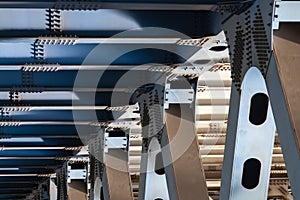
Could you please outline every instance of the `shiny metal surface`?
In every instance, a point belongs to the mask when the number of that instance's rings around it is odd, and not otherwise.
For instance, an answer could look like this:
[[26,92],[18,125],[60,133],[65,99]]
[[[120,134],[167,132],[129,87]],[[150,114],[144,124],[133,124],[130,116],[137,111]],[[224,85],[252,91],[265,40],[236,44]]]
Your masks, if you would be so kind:
[[[261,73],[256,67],[251,67],[245,75],[242,85],[241,92],[241,97],[239,115],[236,135],[235,156],[234,154],[232,181],[230,195],[230,200],[238,200],[243,199],[247,200],[260,199],[267,199],[270,173],[275,133],[275,124],[271,107],[268,107],[267,118],[261,125],[254,125],[249,120],[251,99],[255,94],[262,93],[268,95],[268,94],[265,82]],[[261,164],[261,168],[259,174],[259,184],[252,189],[245,188],[242,184],[242,177],[245,172],[245,162],[252,158],[257,159]],[[253,167],[251,170],[255,170]]]
[[169,194],[167,185],[166,176],[165,174],[158,174],[155,172],[156,158],[157,154],[161,152],[161,148],[159,143],[156,137],[153,137],[150,142],[148,152],[148,156],[146,176],[145,196],[144,199],[147,200],[151,200],[159,198],[166,200],[169,200]]

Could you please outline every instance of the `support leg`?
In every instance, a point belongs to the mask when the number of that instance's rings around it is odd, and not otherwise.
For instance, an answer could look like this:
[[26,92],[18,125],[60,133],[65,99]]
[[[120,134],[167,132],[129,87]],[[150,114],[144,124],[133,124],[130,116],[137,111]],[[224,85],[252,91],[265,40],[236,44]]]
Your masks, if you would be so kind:
[[239,105],[238,107],[240,100],[240,94],[237,89],[235,85],[232,85],[231,91],[230,102],[228,121],[227,125],[227,129],[225,145],[224,157],[223,161],[222,180],[221,185],[220,196],[222,200],[226,200],[229,199],[231,183],[232,183],[232,169],[234,157],[235,147],[236,135],[237,125],[239,110]]
[[[245,75],[242,85],[237,124],[235,146],[232,166],[230,186],[227,198],[230,199],[267,199],[270,173],[275,133],[275,125],[271,106],[269,106],[269,97],[264,79],[260,71],[255,67],[251,67]],[[228,122],[232,124],[237,122]]]
[[93,153],[95,152],[91,150],[93,149],[92,145],[89,146],[90,154],[90,174],[89,181],[90,179],[91,188],[89,194],[89,199],[92,200],[104,200],[103,193],[102,174],[103,165],[102,164],[98,159],[96,159]]
[[[104,177],[103,186],[108,189],[109,197],[104,199],[115,200],[132,200],[133,198],[132,188],[130,174],[129,175],[128,158],[128,152],[124,152],[123,150],[119,149],[115,150],[109,150],[109,151],[105,156],[105,168],[103,174]],[[104,198],[106,195],[106,193],[104,193]]]
[[[225,148],[220,199],[224,200],[233,199],[267,199],[268,186],[275,128],[267,90],[265,84],[264,78],[268,72],[268,66],[272,52],[272,18],[274,7],[273,0],[257,0],[255,1],[233,1],[223,5],[222,8],[225,12],[223,14],[223,28],[225,32],[229,48],[232,73],[232,90]],[[255,77],[247,78],[248,74],[253,66],[257,67],[258,75]],[[267,115],[265,123],[260,123],[260,119]],[[259,87],[256,86],[258,81],[260,83]],[[257,105],[252,108],[253,103]],[[265,113],[266,107],[268,108]]]
[[280,23],[279,30],[274,31],[274,56],[271,60],[268,73],[266,77],[269,91],[277,128],[286,166],[291,186],[294,199],[300,199],[300,175],[299,171],[300,167],[300,103],[299,89],[300,81],[300,70],[299,66],[300,60],[300,41],[299,37],[300,23]]
[[43,184],[42,184],[40,188],[41,198],[43,200],[50,200],[50,177],[49,180],[48,180]]
[[166,126],[162,141],[162,144],[164,148],[163,153],[164,160],[170,163],[166,168],[167,182],[168,180],[170,195],[170,199],[195,199],[208,200],[208,193],[207,189],[199,151],[199,146],[195,132],[195,114],[189,105],[170,105],[169,109],[166,112]]
[[49,185],[50,189],[50,200],[57,200],[57,196],[58,192],[57,191],[57,187],[54,181],[55,180],[50,179],[50,187]]
[[[121,130],[114,131],[114,129],[108,132],[107,133],[107,128],[101,128],[97,137],[93,140],[89,146],[90,151],[91,165],[91,192],[90,199],[95,200],[132,200],[133,198],[132,188],[130,175],[129,171],[128,160],[128,152],[126,149],[127,145],[123,146],[122,142],[126,137],[127,134]],[[118,136],[123,133],[122,137]],[[121,143],[122,147],[118,145]],[[114,146],[115,143],[118,146]]]
[[160,199],[169,200],[169,195],[165,172],[164,167],[162,160],[161,153],[161,135],[163,127],[163,97],[164,87],[156,85],[146,86],[145,88],[147,92],[141,94],[138,98],[141,116],[142,130],[143,141],[142,144],[142,151],[140,171],[139,188],[139,194],[138,196],[139,200],[145,200]]
[[62,168],[58,170],[56,174],[57,178],[57,200],[67,200],[69,199],[68,192],[67,171],[67,162],[65,162]]
[[[167,188],[161,187],[159,191],[160,195],[169,193],[169,199],[173,200],[182,199],[208,199],[208,194],[203,170],[199,152],[199,145],[197,139],[195,125],[195,104],[193,94],[189,103],[185,102],[186,98],[190,93],[194,94],[193,89],[196,85],[196,79],[192,80],[184,77],[177,78],[176,81],[166,82],[172,86],[167,88],[171,90],[168,90],[160,86],[156,86],[146,94],[142,95],[139,100],[140,104],[143,130],[143,152],[145,153],[142,158],[142,169],[147,171],[141,176],[139,199],[146,199],[145,194],[157,192],[154,186],[149,192],[146,184],[150,182],[146,179],[151,177],[150,173],[153,173],[153,169],[148,171],[149,167],[146,163],[152,155],[148,150],[153,138],[157,138],[160,143],[161,147],[164,170],[166,178]],[[168,106],[163,107],[166,102]],[[187,92],[186,94],[180,92]],[[164,89],[166,94],[163,93]],[[177,97],[173,99],[176,95]]]

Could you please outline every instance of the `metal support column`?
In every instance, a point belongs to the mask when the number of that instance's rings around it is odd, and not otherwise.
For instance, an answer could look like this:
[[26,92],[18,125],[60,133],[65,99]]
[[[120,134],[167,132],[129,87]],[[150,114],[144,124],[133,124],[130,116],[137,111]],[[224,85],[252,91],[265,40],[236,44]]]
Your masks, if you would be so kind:
[[240,107],[238,116],[233,163],[232,166],[230,193],[229,199],[267,199],[273,149],[275,132],[275,125],[272,110],[269,104],[269,97],[264,79],[260,72],[255,66],[249,69],[244,78],[241,89]]
[[268,187],[275,129],[271,107],[269,105],[269,98],[264,78],[268,75],[268,67],[272,53],[272,25],[274,4],[273,0],[258,0],[256,1],[241,1],[231,2],[224,4],[220,7],[223,17],[223,28],[228,41],[232,71],[232,89],[224,159],[220,199],[224,200],[231,199],[267,199]]
[[[162,137],[162,145],[164,149],[162,152],[166,168],[165,168],[170,195],[170,199],[198,199],[205,200],[209,199],[204,173],[201,160],[195,126],[195,93],[197,85],[197,78],[183,77],[177,77],[178,81],[170,81],[171,86],[175,91],[186,90],[190,90],[187,94],[183,94],[179,99],[180,93],[177,96],[179,101],[175,103],[170,103],[169,108],[165,109],[165,128]],[[183,96],[192,102],[186,103],[184,99],[180,100]],[[166,100],[170,101],[170,97],[166,96]]]
[[[208,194],[201,161],[199,153],[199,148],[195,131],[195,90],[197,83],[197,78],[185,77],[181,76],[177,76],[166,80],[165,87],[158,85],[153,85],[145,90],[145,93],[140,95],[139,102],[141,111],[143,139],[143,152],[141,164],[141,170],[139,199],[165,199],[164,196],[170,194],[166,199],[208,199]],[[160,189],[151,184],[150,181],[156,178],[160,178]],[[153,169],[152,159],[153,155],[152,149],[155,150],[156,157]],[[160,148],[156,147],[155,142],[159,142],[161,146],[161,156],[160,153]],[[164,175],[166,178],[167,187],[165,187]],[[162,177],[153,176],[154,172]]]
[[68,177],[67,170],[67,162],[65,162],[62,167],[63,168],[58,169],[56,174],[57,178],[57,200],[67,200],[69,199],[68,192],[68,188],[67,175]]
[[293,198],[298,200],[300,197],[300,175],[299,171],[300,167],[300,127],[299,123],[300,117],[300,101],[299,90],[300,78],[299,80],[300,72],[299,68],[300,56],[300,41],[299,37],[300,23],[280,23],[278,30],[274,30],[274,37],[273,44],[274,56],[271,60],[268,73],[266,78],[269,91],[279,137],[284,158],[292,190]]
[[43,200],[50,200],[50,177],[45,183],[40,186],[40,190],[41,198]]
[[118,129],[100,128],[98,136],[93,140],[89,146],[90,152],[91,173],[90,174],[91,186],[90,199],[96,200],[123,200],[121,199],[128,200],[133,199],[131,180],[129,172],[128,159],[128,138],[129,134],[126,130]]
[[[72,200],[86,200],[87,196],[87,186],[86,182],[87,178],[87,166],[85,161],[79,159],[78,161],[69,161],[68,164],[68,190],[69,198]],[[72,169],[73,164],[74,165],[77,165],[76,169]]]
[[163,163],[162,159],[161,144],[161,135],[163,127],[163,120],[164,88],[159,85],[147,85],[143,87],[142,92],[138,96],[141,117],[143,141],[142,144],[142,151],[140,171],[139,186],[139,192],[138,196],[139,200],[162,199],[169,199],[169,195],[165,172]]

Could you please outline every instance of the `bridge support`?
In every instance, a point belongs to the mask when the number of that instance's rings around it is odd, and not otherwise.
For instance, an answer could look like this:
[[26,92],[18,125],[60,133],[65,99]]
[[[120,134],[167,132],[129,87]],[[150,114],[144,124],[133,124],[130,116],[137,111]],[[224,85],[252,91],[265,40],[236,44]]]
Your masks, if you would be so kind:
[[128,142],[129,130],[115,129],[104,128],[100,128],[97,137],[93,140],[89,146],[90,152],[90,166],[91,170],[90,177],[91,182],[90,199],[96,200],[128,200],[133,199],[131,180],[129,172],[128,161]]
[[[197,78],[186,77],[182,76],[177,76],[167,79],[165,86],[159,85],[152,85],[145,89],[144,93],[139,95],[138,99],[141,112],[142,129],[143,139],[143,145],[141,165],[139,199],[169,199],[173,200],[178,199],[209,199],[201,161],[195,127],[195,91],[197,84]],[[157,187],[150,182],[155,179],[160,179],[160,187]]]
[[[276,124],[294,199],[299,199],[300,175],[297,169],[300,169],[300,138],[298,133],[300,129],[296,122],[300,120],[299,110],[300,104],[298,91],[300,71],[298,68],[300,48],[300,41],[297,34],[300,28],[299,24],[300,18],[296,11],[300,4],[295,1],[290,1],[258,0],[253,2],[234,3],[234,5],[227,5],[222,8],[224,19],[223,25],[228,41],[231,59],[233,84],[232,89],[227,135],[223,168],[221,192],[221,199],[234,199],[234,195],[241,195],[238,189],[243,182],[241,177],[236,178],[235,167],[236,163],[242,167],[242,162],[238,163],[236,159],[239,155],[245,155],[246,152],[244,148],[240,151],[237,143],[246,138],[245,133],[240,139],[240,120],[244,112],[241,110],[243,102],[242,97],[245,92],[241,82],[246,79],[246,74],[250,67],[257,66],[266,82],[266,90],[268,93]],[[248,196],[249,191],[237,199],[267,199],[268,186],[264,184],[264,191],[258,189],[263,185],[261,181],[257,187],[253,189],[255,196]],[[264,135],[271,133],[270,127],[265,127],[269,119],[267,119],[265,123],[259,127],[265,129]],[[264,179],[269,179],[269,175],[262,167],[259,174],[264,175]],[[262,144],[261,143],[259,148],[267,148],[271,144],[269,140]],[[252,147],[252,156],[256,155],[256,148]],[[250,104],[245,104],[246,107],[251,110]],[[236,105],[240,102],[241,107],[237,109]],[[250,181],[256,181],[252,175]],[[255,141],[255,146],[259,144],[259,141]],[[264,154],[269,155],[270,150]],[[262,196],[258,198],[259,192]],[[258,102],[262,103],[263,99]]]
[[231,180],[229,199],[267,199],[268,195],[269,180],[271,168],[272,156],[275,134],[275,124],[271,107],[269,101],[269,97],[264,79],[260,71],[256,67],[252,67],[247,72],[243,80],[241,91],[238,117],[237,124],[237,128],[235,134],[235,144],[232,168],[232,174],[230,178]]
[[300,59],[300,40],[298,36],[300,28],[300,23],[280,23],[278,30],[274,30],[274,38],[273,42],[274,54],[270,63],[269,70],[266,78],[270,95],[272,107],[273,107],[276,124],[283,154],[294,199],[300,199],[300,175],[299,171],[300,165],[300,127],[299,123],[300,117],[300,95],[299,97],[300,71],[299,67]]

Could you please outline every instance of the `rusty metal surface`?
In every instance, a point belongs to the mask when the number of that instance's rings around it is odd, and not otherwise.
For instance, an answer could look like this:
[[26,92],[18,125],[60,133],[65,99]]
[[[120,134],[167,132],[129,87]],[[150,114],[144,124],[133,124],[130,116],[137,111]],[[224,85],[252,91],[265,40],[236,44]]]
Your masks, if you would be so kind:
[[109,193],[109,199],[112,200],[132,200],[133,198],[131,180],[128,167],[128,154],[122,150],[121,149],[118,149],[114,150],[109,150],[108,154],[106,154],[105,159],[105,172]]
[[[196,134],[194,114],[193,109],[190,108],[189,105],[184,105],[170,105],[170,108],[166,112],[166,133],[165,138],[163,135],[163,143],[168,143],[168,151],[170,154],[170,159],[172,162],[169,168],[171,172],[166,171],[167,179],[172,174],[174,184],[176,188],[174,192],[176,192],[177,199],[181,200],[186,199],[193,199],[208,200],[208,194],[202,165],[199,151],[199,147]],[[173,192],[169,189],[170,193]]]
[[280,79],[281,83],[283,89],[289,112],[292,125],[293,125],[295,141],[297,145],[298,151],[299,156],[300,154],[300,98],[300,69],[299,65],[300,61],[300,36],[299,38],[300,24],[298,23],[281,23],[279,30],[274,31],[274,52]]
[[69,186],[68,191],[69,198],[72,200],[87,200],[88,198],[87,199],[86,183],[80,180],[71,180],[73,181],[69,184],[67,185]]

